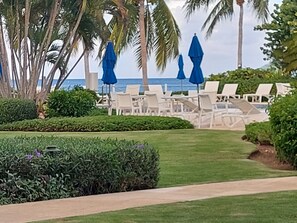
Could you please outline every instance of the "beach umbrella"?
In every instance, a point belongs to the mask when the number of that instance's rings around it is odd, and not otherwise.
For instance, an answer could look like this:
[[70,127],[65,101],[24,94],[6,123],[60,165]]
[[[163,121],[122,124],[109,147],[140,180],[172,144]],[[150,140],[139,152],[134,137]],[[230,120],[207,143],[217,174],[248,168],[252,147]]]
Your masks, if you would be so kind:
[[102,60],[103,75],[102,78],[103,83],[109,86],[108,99],[108,107],[109,115],[111,115],[111,104],[110,89],[110,85],[117,83],[117,79],[115,73],[114,74],[114,69],[116,62],[117,57],[114,51],[113,45],[111,41],[109,41],[106,48],[105,53]]
[[179,71],[178,72],[177,79],[181,80],[181,92],[183,92],[183,88],[182,83],[183,79],[184,79],[186,78],[184,72],[183,68],[184,66],[183,59],[182,55],[179,55],[178,62]]
[[192,39],[192,40],[188,54],[193,64],[193,67],[189,81],[192,83],[197,85],[197,88],[199,94],[199,84],[203,83],[204,81],[204,79],[202,71],[200,66],[204,55],[202,48],[199,42],[198,38],[195,32],[195,34]]

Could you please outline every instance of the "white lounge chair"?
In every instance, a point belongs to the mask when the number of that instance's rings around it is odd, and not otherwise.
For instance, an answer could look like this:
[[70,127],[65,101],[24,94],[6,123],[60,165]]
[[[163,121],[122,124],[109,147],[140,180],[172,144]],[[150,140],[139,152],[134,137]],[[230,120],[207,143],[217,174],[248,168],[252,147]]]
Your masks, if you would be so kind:
[[206,81],[205,84],[204,89],[199,91],[199,93],[208,92],[216,92],[217,94],[219,86],[219,81]]
[[224,86],[221,94],[217,94],[218,102],[227,102],[229,98],[240,98],[240,95],[236,94],[237,88],[238,88],[238,84],[225,84]]
[[259,110],[252,104],[244,99],[230,98],[229,100],[233,106],[238,110],[231,113],[231,112],[222,115],[222,121],[224,125],[230,128],[234,127],[235,126],[240,123],[242,123],[245,125],[250,123],[251,122],[262,121],[267,120],[268,117],[267,114],[263,113]]
[[[211,129],[215,123],[215,120],[216,114],[220,114],[220,111],[217,110],[215,105],[212,103],[211,96],[208,94],[199,94],[199,102],[200,106],[199,107],[200,109],[198,121],[198,128],[200,128],[202,123],[204,117],[207,117],[209,119],[210,119],[210,122],[209,125]],[[206,116],[210,116],[208,117]],[[205,120],[206,118],[204,119]]]
[[126,88],[125,93],[127,93],[133,95],[139,95],[140,85],[127,85]]
[[290,83],[276,83],[276,87],[277,91],[276,96],[284,96],[290,93],[291,89],[292,89]]
[[264,97],[268,99],[268,102],[272,96],[271,97],[270,92],[272,88],[273,84],[259,84],[258,89],[257,87],[256,93],[252,94],[244,94],[243,97],[246,101],[250,101],[248,100],[251,99],[251,102],[257,102],[261,103]]

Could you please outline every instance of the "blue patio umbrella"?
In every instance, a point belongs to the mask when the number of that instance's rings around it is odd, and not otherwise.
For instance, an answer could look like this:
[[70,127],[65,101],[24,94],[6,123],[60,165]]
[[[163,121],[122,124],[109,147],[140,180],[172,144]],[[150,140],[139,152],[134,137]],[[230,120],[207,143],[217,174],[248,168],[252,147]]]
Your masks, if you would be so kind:
[[196,35],[197,34],[195,34],[192,39],[192,40],[188,54],[193,64],[193,67],[189,81],[194,84],[197,84],[197,89],[199,92],[199,84],[203,83],[204,81],[204,79],[202,71],[200,66],[204,55],[202,48]]
[[111,105],[110,100],[111,102],[110,91],[110,85],[117,83],[117,79],[115,73],[114,74],[114,69],[116,62],[117,57],[114,51],[113,45],[111,41],[109,41],[107,45],[105,53],[102,60],[103,75],[102,78],[103,83],[109,86],[108,101],[108,112],[110,116],[111,114]]
[[183,88],[182,83],[183,79],[184,79],[186,78],[184,72],[183,68],[184,66],[183,59],[182,55],[179,55],[178,62],[179,71],[178,72],[177,79],[181,80],[181,92],[183,92]]

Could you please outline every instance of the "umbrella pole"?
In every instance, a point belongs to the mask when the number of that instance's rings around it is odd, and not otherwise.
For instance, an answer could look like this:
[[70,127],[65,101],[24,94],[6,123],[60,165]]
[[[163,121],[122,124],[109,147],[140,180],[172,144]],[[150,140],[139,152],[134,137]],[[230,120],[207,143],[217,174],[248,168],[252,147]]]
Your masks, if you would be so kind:
[[198,110],[200,110],[200,104],[199,91],[199,84],[197,84],[197,90],[198,104]]
[[109,83],[109,87],[108,100],[108,115],[111,115],[112,111],[111,110],[111,100],[110,89],[110,85]]
[[183,86],[182,81],[184,80],[181,80],[181,95],[183,95]]

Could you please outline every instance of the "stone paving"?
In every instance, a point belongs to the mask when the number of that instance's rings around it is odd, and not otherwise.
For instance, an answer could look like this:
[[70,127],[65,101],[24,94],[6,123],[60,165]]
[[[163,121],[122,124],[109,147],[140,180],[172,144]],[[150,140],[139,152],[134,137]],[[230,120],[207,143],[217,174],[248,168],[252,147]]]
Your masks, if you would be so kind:
[[167,204],[172,203],[206,199],[225,196],[246,195],[270,192],[297,190],[297,177],[283,177],[277,178],[260,179],[226,182],[194,185],[156,189],[128,192],[97,195],[83,197],[63,199],[37,202],[0,206],[0,223],[20,223],[75,216],[86,215],[104,212],[120,210],[137,207],[160,204]]

